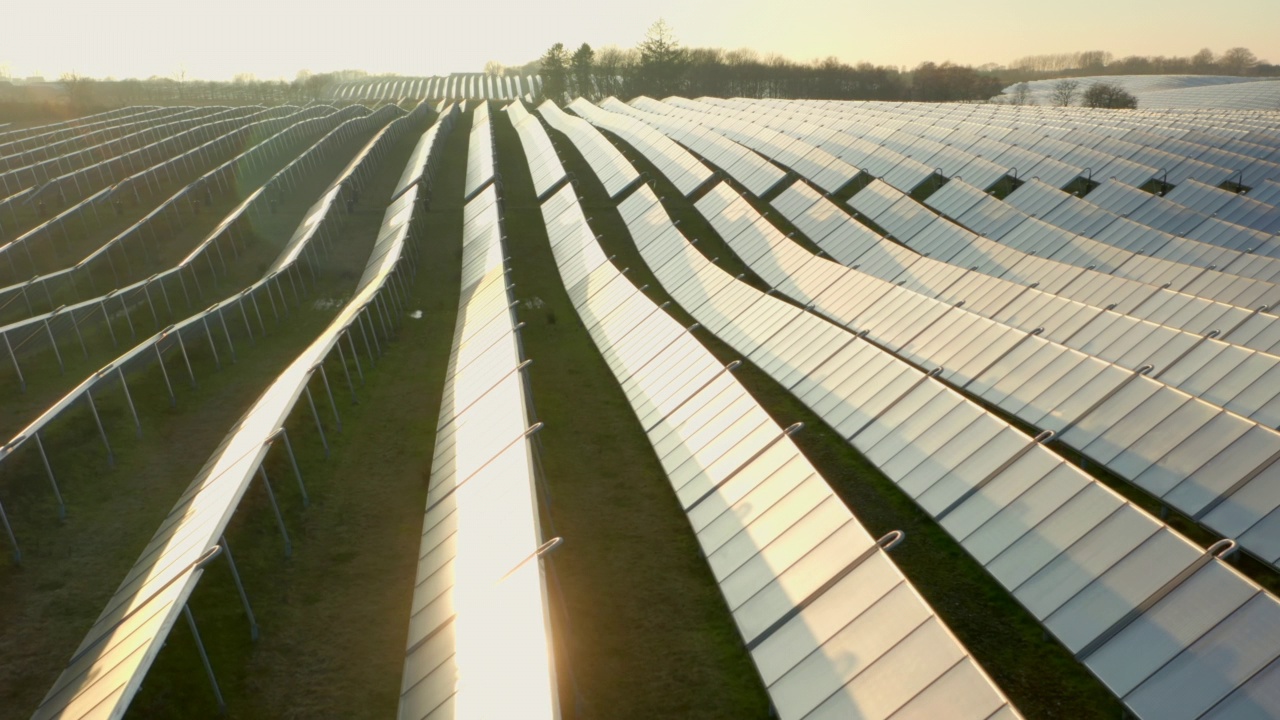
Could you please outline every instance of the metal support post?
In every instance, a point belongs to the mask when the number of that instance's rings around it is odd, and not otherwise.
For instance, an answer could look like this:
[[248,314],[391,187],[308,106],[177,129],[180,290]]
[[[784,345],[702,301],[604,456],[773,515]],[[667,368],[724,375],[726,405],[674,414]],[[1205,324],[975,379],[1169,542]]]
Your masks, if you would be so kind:
[[6,348],[9,354],[18,378],[21,393],[25,393],[26,387],[25,379],[21,370],[20,365],[11,344],[7,334],[3,335]]
[[301,493],[304,508],[309,507],[309,497],[298,465],[296,460],[296,456],[292,447],[286,428],[282,427],[278,432],[284,440],[286,449]]
[[188,356],[180,331],[175,330],[174,333],[176,335],[179,346],[183,356],[186,367],[188,369],[189,377],[192,387],[194,388],[198,387],[198,383],[194,375],[193,369]]
[[328,458],[330,454],[330,450],[327,441],[317,409],[314,402],[313,397],[308,385],[304,385],[304,389],[314,421],[317,427],[324,449],[325,457]]
[[198,652],[211,684],[221,714],[226,714],[226,705],[218,684],[194,619],[188,605],[183,605],[183,612],[196,644]]
[[107,451],[109,467],[114,467],[115,463],[114,454],[110,445],[94,401],[91,391],[86,390],[85,396],[89,404],[91,411],[105,447]]
[[331,388],[330,384],[327,378],[327,373],[322,362],[315,366],[320,372],[325,389],[333,411],[338,432],[342,432],[342,423]]
[[117,375],[121,383],[122,388],[133,418],[135,422],[136,430],[138,438],[142,436],[142,430],[139,418],[129,390],[121,366],[116,366]]
[[39,431],[36,431],[33,437],[35,441],[50,482],[55,497],[58,504],[59,520],[65,520],[66,516],[66,507],[46,452]]
[[249,601],[225,536],[221,536],[219,542],[227,558],[232,577],[250,625],[251,640],[256,642],[259,637],[259,627]]
[[272,488],[264,465],[259,465],[259,474],[262,480],[268,496],[269,500],[271,506],[284,540],[285,548],[285,556],[290,558],[292,551],[292,546],[282,515]]

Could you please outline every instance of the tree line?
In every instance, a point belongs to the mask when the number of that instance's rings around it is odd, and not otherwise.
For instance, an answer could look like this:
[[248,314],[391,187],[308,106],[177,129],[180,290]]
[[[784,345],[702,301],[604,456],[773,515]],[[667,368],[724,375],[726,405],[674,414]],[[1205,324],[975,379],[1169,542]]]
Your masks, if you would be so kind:
[[608,47],[597,50],[585,43],[572,51],[559,42],[535,61],[522,66],[506,67],[490,62],[485,71],[496,75],[534,73],[542,75],[543,95],[560,103],[579,95],[593,100],[611,96],[627,99],[642,95],[661,98],[672,95],[765,98],[798,98],[850,100],[984,101],[1000,93],[1004,85],[998,77],[952,63],[923,63],[912,70],[862,63],[851,65],[833,57],[803,63],[777,55],[762,56],[754,51],[682,47],[669,25],[660,19],[650,27],[641,41],[633,48]]
[[1027,56],[1013,61],[1006,69],[988,66],[988,70],[999,74],[1010,83],[1031,80],[1075,76],[1170,74],[1248,76],[1280,76],[1280,67],[1261,60],[1246,47],[1233,47],[1218,55],[1207,47],[1190,56],[1130,56],[1115,58],[1111,53],[1101,50]]
[[232,81],[208,81],[189,78],[185,71],[180,70],[169,76],[154,76],[144,79],[96,79],[73,72],[63,74],[54,82],[15,82],[0,75],[0,121],[48,121],[85,115],[130,105],[164,104],[297,104],[323,99],[334,84],[371,77],[365,71],[353,70],[316,74],[306,70],[299,71],[293,81],[259,79],[248,73],[237,74]]
[[[544,84],[544,96],[562,102],[580,95],[593,100],[613,95],[625,100],[640,95],[663,97],[671,95],[764,98],[798,98],[852,100],[983,102],[1001,95],[1005,86],[1036,79],[1129,74],[1212,74],[1246,76],[1280,76],[1280,67],[1262,61],[1246,47],[1231,48],[1219,55],[1206,48],[1188,57],[1130,56],[1116,59],[1110,52],[1098,50],[1029,56],[1017,59],[1008,66],[989,64],[977,68],[949,63],[924,62],[911,69],[865,63],[850,64],[833,57],[802,62],[777,55],[761,55],[755,51],[681,47],[670,26],[660,19],[651,26],[635,48],[606,47],[597,50],[585,43],[573,50],[558,42],[538,59],[514,68],[490,62],[484,70],[490,74],[541,74]],[[1102,107],[1128,107],[1130,100],[1117,86],[1106,84],[1087,97],[1083,86],[1071,98]]]

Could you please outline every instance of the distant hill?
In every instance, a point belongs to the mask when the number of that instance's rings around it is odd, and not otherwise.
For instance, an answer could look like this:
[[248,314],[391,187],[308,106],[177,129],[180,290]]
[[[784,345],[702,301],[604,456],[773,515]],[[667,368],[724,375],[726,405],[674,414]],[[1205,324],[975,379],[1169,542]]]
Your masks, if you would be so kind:
[[[1221,108],[1267,110],[1280,110],[1280,79],[1229,76],[1181,75],[1119,75],[1073,78],[1081,82],[1081,90],[1096,82],[1109,82],[1117,84],[1138,98],[1139,108],[1167,108],[1208,109]],[[1058,79],[1029,81],[1030,98],[1036,105],[1050,105],[1053,88]],[[1008,98],[1014,93],[1015,84],[1004,89],[1002,97]]]

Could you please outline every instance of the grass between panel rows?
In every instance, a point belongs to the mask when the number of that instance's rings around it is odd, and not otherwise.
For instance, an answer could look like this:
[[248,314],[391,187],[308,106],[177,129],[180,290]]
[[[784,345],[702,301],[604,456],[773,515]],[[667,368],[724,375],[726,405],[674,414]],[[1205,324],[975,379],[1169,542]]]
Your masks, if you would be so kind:
[[533,399],[545,427],[539,435],[546,478],[552,498],[544,531],[562,536],[566,543],[550,558],[561,592],[555,618],[562,703],[566,718],[767,718],[769,702],[690,526],[636,416],[568,299],[551,252],[522,146],[505,113],[493,113],[504,196],[508,242],[521,319],[528,323],[521,335],[529,358]]
[[[286,424],[311,502],[305,509],[284,448],[273,449],[266,464],[293,544],[292,557],[284,557],[282,539],[263,488],[255,482],[226,533],[261,633],[254,642],[227,563],[215,562],[190,602],[231,718],[391,717],[397,705],[432,444],[430,438],[436,419],[457,305],[461,217],[460,201],[466,137],[455,132],[446,146],[442,173],[424,220],[425,234],[417,281],[409,287],[409,308],[423,311],[422,319],[401,318],[397,336],[373,362],[357,339],[365,381],[362,386],[351,362],[358,402],[353,404],[337,352],[325,364],[343,426],[338,432],[322,383],[313,378],[311,386],[324,426],[328,458],[304,396]],[[179,624],[131,708],[129,717],[162,718],[214,715],[217,707],[190,631]],[[361,245],[376,233],[386,201],[419,134],[411,132],[390,155],[363,195],[378,200],[361,217]]]
[[[1015,705],[1028,718],[1115,718],[1124,711],[1114,697],[1060,645],[1048,637],[1040,624],[968,555],[943,529],[873,465],[786,389],[707,331],[701,329],[696,336],[721,362],[744,360],[735,375],[781,426],[803,421],[805,429],[792,438],[867,530],[876,537],[901,529],[908,539],[890,554],[895,563]],[[552,130],[567,170],[576,174],[594,233],[601,235],[606,254],[617,254],[616,265],[631,268],[628,277],[637,285],[649,284],[648,294],[660,303],[670,299],[637,250],[616,207],[568,138]],[[657,168],[615,138],[611,138],[643,174],[647,173],[673,221],[706,257],[719,257],[718,265],[731,274],[746,273],[745,280],[762,290],[769,287],[746,268],[708,223]],[[686,326],[696,321],[673,301],[669,313]]]
[[[37,349],[19,358],[27,390],[20,391],[19,379],[7,357],[0,367],[0,398],[5,398],[6,413],[0,420],[0,437],[8,439],[84,378],[142,340],[167,326],[247,287],[261,277],[286,244],[305,213],[355,153],[367,142],[372,133],[362,134],[334,147],[329,158],[312,174],[302,179],[273,214],[250,215],[248,229],[242,224],[236,234],[237,258],[223,243],[226,269],[215,259],[211,276],[209,260],[197,260],[203,294],[197,297],[193,286],[191,306],[177,293],[152,290],[156,316],[145,306],[130,311],[130,321],[136,332],[130,337],[125,320],[118,311],[111,321],[118,346],[112,344],[112,332],[97,314],[82,321],[78,336],[66,325],[57,325],[54,333],[65,369],[60,366],[45,334],[37,327],[28,342]],[[241,191],[218,196],[215,203],[157,246],[157,251],[145,258],[136,246],[136,277],[123,277],[123,284],[172,268],[243,199]],[[99,290],[119,285],[98,285]],[[281,168],[289,158],[278,161]],[[210,248],[211,258],[218,253]]]
[[[130,415],[117,385],[94,395],[116,455],[116,467],[110,469],[92,416],[82,405],[52,427],[45,441],[68,503],[69,518],[61,525],[37,454],[31,452],[0,469],[0,483],[27,561],[20,567],[5,563],[0,574],[0,717],[24,717],[34,709],[168,510],[229,429],[262,390],[334,317],[336,305],[318,300],[348,297],[366,261],[384,208],[368,201],[346,220],[329,256],[320,263],[315,291],[263,336],[256,329],[253,343],[241,334],[236,341],[238,362],[230,365],[224,350],[219,371],[206,347],[192,347],[191,358],[198,387],[190,387],[179,355],[168,357],[168,368],[178,399],[172,409],[158,366],[129,377],[129,388],[142,420],[141,438],[135,438]],[[385,199],[402,169],[413,140],[406,139],[386,157],[366,197]],[[283,503],[289,503],[288,483],[276,482]],[[316,174],[335,173],[346,161],[337,160]],[[290,233],[272,234],[281,245]],[[249,503],[266,501],[250,492]]]

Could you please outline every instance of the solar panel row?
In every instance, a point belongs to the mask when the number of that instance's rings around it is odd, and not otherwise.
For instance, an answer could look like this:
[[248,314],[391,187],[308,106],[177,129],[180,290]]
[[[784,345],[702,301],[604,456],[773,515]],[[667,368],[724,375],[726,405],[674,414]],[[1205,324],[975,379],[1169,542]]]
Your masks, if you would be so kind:
[[[923,367],[941,367],[941,378],[1037,427],[1060,434],[1062,441],[1225,537],[1237,538],[1245,549],[1271,565],[1280,560],[1279,500],[1269,500],[1280,473],[1269,469],[1280,450],[1280,433],[1182,392],[1165,382],[1173,373],[1149,379],[1150,365],[1130,367],[1107,360],[1134,351],[1160,369],[1201,347],[1196,338],[1145,332],[1122,316],[1111,314],[1111,330],[1095,328],[1092,336],[1080,335],[1080,322],[1068,334],[1089,340],[1076,349],[1055,341],[1043,330],[1006,325],[984,317],[984,309],[997,314],[1019,295],[1016,289],[990,299],[977,292],[966,301],[935,300],[903,283],[881,280],[872,270],[852,269],[816,256],[786,238],[725,187],[701,200],[699,207],[749,267],[786,294],[845,327],[866,332],[878,344]],[[733,217],[749,228],[735,234],[727,224]],[[1255,455],[1242,452],[1256,442],[1261,448]],[[1231,357],[1229,346],[1223,346],[1224,362]]]
[[[165,354],[181,353],[193,385],[195,380],[186,361],[186,347],[206,343],[218,363],[218,330],[226,343],[224,351],[234,360],[235,351],[228,325],[242,322],[246,333],[251,339],[255,332],[249,318],[251,311],[263,333],[265,329],[259,299],[276,313],[276,296],[284,301],[283,281],[293,284],[301,269],[297,258],[311,259],[303,253],[313,252],[312,241],[318,238],[322,243],[331,231],[333,222],[328,211],[340,192],[342,182],[358,172],[363,177],[368,171],[358,162],[374,153],[376,139],[386,136],[385,126],[313,206],[286,245],[281,257],[262,279],[238,293],[169,326],[124,353],[58,400],[0,449],[0,462],[33,441],[43,456],[44,449],[40,439],[41,431],[63,412],[78,403],[87,404],[95,418],[97,414],[93,393],[118,381],[128,397],[126,374],[157,363],[163,368]],[[312,147],[332,149],[343,141],[386,125],[397,111],[382,112],[344,121]],[[235,220],[245,215],[251,208],[266,213],[264,195],[260,190],[244,201],[214,230],[188,259],[198,257],[217,241],[234,242],[228,232]],[[162,282],[154,289],[150,282],[143,282],[118,295],[127,321],[129,304],[143,304],[154,311],[154,303],[164,301],[168,310],[169,291]],[[97,426],[110,462],[114,455],[105,429],[99,421]],[[291,164],[292,170],[282,170],[276,177],[281,179],[307,170],[300,164]],[[183,286],[182,269],[195,266],[187,264],[172,270],[168,276]],[[114,293],[103,298],[100,304],[105,322],[109,322],[108,313],[114,310],[105,303]],[[51,344],[56,344],[48,323],[41,323]],[[10,353],[15,369],[20,370],[14,354]],[[385,153],[385,143],[375,149]],[[46,465],[52,482],[52,466]],[[10,535],[17,554],[16,540]],[[166,384],[170,382],[165,369]]]
[[942,623],[793,444],[787,431],[778,426],[710,353],[634,286],[603,256],[570,185],[543,203],[543,214],[561,277],[581,318],[630,401],[684,509],[780,718],[843,716],[853,713],[866,717],[930,717],[945,712],[949,717],[1006,718],[1019,716]]
[[606,130],[623,139],[668,177],[681,193],[688,196],[714,176],[708,168],[660,131],[633,118],[621,116],[601,109],[578,97],[568,108],[596,127]]
[[566,173],[546,132],[536,117],[530,114],[521,102],[518,101],[507,106],[505,110],[517,132],[525,149],[526,154],[530,159],[530,165],[535,173],[532,178],[536,194],[539,198],[543,197],[566,177]]
[[[936,298],[1026,331],[1039,330],[1044,337],[1135,370],[1150,363],[1154,377],[1208,401],[1274,427],[1280,420],[1270,408],[1276,392],[1263,378],[1276,363],[1274,356],[1244,349],[1250,342],[1264,343],[1275,318],[1140,284],[1125,298],[1120,282],[1088,283],[1086,275],[1073,268],[1050,268],[1042,260],[1030,288],[1027,277],[1008,271],[1015,281],[1004,281],[988,267],[979,267],[973,254],[947,264],[928,256],[950,259],[956,248],[940,248],[935,240],[924,246],[911,245],[927,255],[914,255],[863,229],[854,241],[832,229],[858,225],[816,193],[798,186],[779,196],[774,205],[837,261]],[[1247,362],[1258,372],[1237,374],[1226,384],[1222,374]],[[1179,332],[1170,328],[1189,327],[1195,332]],[[926,233],[916,232],[905,237],[919,238]],[[884,214],[875,216],[893,224]]]
[[537,555],[546,548],[539,524],[531,434],[539,427],[530,423],[522,351],[512,308],[514,300],[506,266],[497,188],[489,184],[464,209],[461,297],[437,430],[413,600],[398,716],[404,720],[426,718],[558,718],[559,712],[544,575]]
[[[669,104],[642,97],[631,101],[635,107],[654,113],[671,115],[688,121],[701,123],[767,158],[804,176],[827,192],[835,192],[859,174],[859,169],[824,149],[796,136],[787,135],[767,127],[739,118],[720,118],[716,113],[720,109],[681,99],[675,99]],[[932,171],[926,168],[923,176],[929,175]]]
[[[129,240],[147,242],[141,231],[146,227],[141,220],[70,268],[40,276],[0,290],[0,304],[28,316],[0,327],[8,360],[22,387],[23,383],[22,361],[52,351],[61,365],[59,342],[70,343],[72,334],[83,344],[81,327],[105,326],[115,345],[119,343],[111,320],[122,314],[129,338],[136,337],[138,325],[146,325],[148,315],[159,326],[161,313],[157,311],[157,302],[172,317],[172,299],[182,298],[189,309],[204,296],[198,273],[206,263],[211,281],[216,280],[215,254],[225,266],[224,246],[235,243],[238,228],[251,220],[251,214],[265,215],[276,194],[304,168],[294,161],[253,190],[175,266],[138,281],[123,283],[104,294],[42,312],[35,310],[43,298],[52,306],[54,293],[68,290],[79,295],[82,280],[93,289],[93,273],[106,265],[118,279],[112,252]],[[287,126],[264,141],[202,176],[191,188],[213,183],[220,193],[230,192],[237,187],[237,174],[244,165],[254,165],[280,155],[287,144],[318,135],[323,136],[298,157],[305,158],[327,154],[339,142],[373,121],[365,111],[344,111]],[[152,218],[164,212],[178,213],[171,201],[147,216]],[[191,190],[183,190],[174,201]]]
[[[1162,457],[1166,453],[1173,453],[1178,440],[1189,443],[1201,438],[1224,457],[1240,463],[1243,446],[1234,446],[1231,442],[1250,430],[1269,438],[1273,433],[1264,426],[1253,425],[1240,418],[1216,411],[1208,404],[1195,401],[1160,384],[1135,376],[1112,382],[1100,381],[1106,372],[1091,380],[1095,389],[1110,388],[1098,396],[1096,405],[1085,404],[1075,409],[1097,414],[1092,422],[1070,413],[1061,420],[1072,430],[1066,440],[1090,455],[1087,446],[1094,445],[1093,458],[1103,453],[1102,461],[1123,477],[1134,481],[1222,534],[1239,538],[1248,549],[1269,563],[1276,563],[1280,546],[1274,538],[1271,516],[1276,504],[1266,499],[1266,488],[1273,484],[1266,470],[1272,463],[1270,454],[1259,458],[1254,462],[1244,461],[1246,466],[1234,480],[1206,485],[1203,475],[1189,471],[1170,477],[1166,468],[1175,459]],[[1168,334],[1132,332],[1133,326],[1108,317],[1107,322],[1117,331],[1080,336],[1079,340],[1085,350],[1105,358],[1133,352],[1135,347],[1149,360],[1160,356],[1149,353],[1166,353],[1165,361],[1179,362],[1193,350],[1203,353],[1199,367],[1208,366],[1216,351],[1225,357],[1215,368],[1218,375],[1209,383],[1219,382],[1235,395],[1275,364],[1256,352],[1252,356],[1261,369],[1257,375],[1238,374],[1228,379],[1223,376],[1242,363],[1226,344],[1206,344],[1203,338],[1188,337],[1181,343],[1166,344]],[[1029,358],[1039,352],[1057,352],[1039,347],[1042,340],[1036,336],[1005,335],[1008,339],[1000,344],[1003,354],[997,358],[1008,363]],[[1129,424],[1130,440],[1137,448],[1124,455],[1114,445],[1114,440],[1097,427],[1091,435],[1085,428],[1104,417],[1124,417]],[[844,323],[888,322],[900,316],[883,313],[873,305],[855,309],[847,305],[836,312],[829,306],[822,311]],[[886,195],[891,203],[896,192],[881,184],[880,195],[872,187],[855,195],[852,204],[878,221],[886,220],[885,214],[877,211],[877,204]],[[924,311],[913,305],[915,323],[906,327],[908,343],[955,308],[943,305]],[[1022,412],[1022,418],[1043,426],[1055,411],[1029,397],[1019,399],[1017,393],[1012,398],[1000,398],[1003,403],[1021,402],[1029,405],[1005,409]],[[952,313],[946,321],[953,330],[958,324],[972,330],[967,321],[970,312],[967,308]],[[892,287],[883,295],[871,295],[888,307],[906,292]],[[925,353],[914,357],[920,362],[937,363],[948,360],[936,354],[938,346],[933,354]],[[1250,408],[1268,418],[1263,408],[1271,394],[1265,392]],[[908,218],[897,218],[900,232],[909,237],[915,234]],[[1221,423],[1240,423],[1240,433],[1223,436],[1221,432]],[[1069,397],[1060,395],[1059,402],[1080,402],[1083,385]],[[1005,310],[1011,301],[996,296],[997,310]],[[987,328],[987,341],[1001,334],[1000,328]],[[820,286],[823,292],[844,290],[841,286]],[[914,217],[926,223],[934,218],[916,212]],[[959,378],[967,385],[976,381],[977,375]],[[980,355],[975,357],[965,356],[960,362],[988,359]],[[1069,328],[1069,335],[1075,338],[1082,325]],[[995,372],[990,366],[978,366],[980,373]],[[802,301],[823,304],[821,299],[802,297]],[[1178,434],[1170,436],[1169,426],[1179,427]],[[1026,289],[1012,291],[1015,299],[1025,293]],[[918,350],[904,345],[899,350],[910,353]],[[1244,486],[1251,490],[1232,500]],[[1171,418],[1161,415],[1161,408],[1168,414],[1179,413]],[[1060,320],[1062,313],[1045,313]],[[871,313],[859,320],[857,312]],[[1164,479],[1155,483],[1153,472]],[[1199,418],[1200,422],[1188,423],[1188,418]],[[1145,347],[1137,341],[1150,338]],[[944,283],[957,283],[955,279],[944,279]],[[1197,379],[1203,383],[1207,375],[1199,375]],[[1058,361],[1041,357],[1050,363]],[[1171,381],[1180,376],[1169,375]]]
[[[1239,628],[1241,617],[1162,644],[1153,652],[1148,642],[1180,631],[1177,608],[1204,607],[1205,595],[1230,586],[1232,599],[1209,611],[1214,623],[1230,617],[1250,598],[1267,614],[1280,611],[1280,605],[1256,585],[1044,447],[937,380],[848,331],[742,283],[698,253],[677,231],[660,203],[646,189],[619,206],[641,253],[660,281],[697,320],[795,394],[911,496],[1140,717],[1174,717],[1172,713],[1198,707],[1194,718],[1247,681],[1251,673],[1275,660],[1267,648],[1275,641],[1259,639],[1249,666],[1228,678],[1203,651]],[[759,219],[746,218],[721,185],[697,204],[701,212],[744,258],[762,252],[783,267],[797,267],[778,246],[788,241],[756,232]],[[1212,678],[1194,687],[1189,678]],[[1242,697],[1263,686],[1240,690]],[[1267,632],[1263,622],[1253,632]]]
[[[299,113],[268,119],[247,118],[236,122],[225,122],[195,129],[207,140],[197,137],[193,146],[186,150],[187,142],[157,153],[159,159],[154,162],[137,158],[118,165],[113,159],[59,179],[54,182],[84,180],[84,192],[92,192],[85,198],[0,247],[0,255],[4,256],[8,283],[31,282],[32,275],[43,275],[50,271],[49,259],[38,265],[30,252],[37,242],[50,246],[67,231],[67,223],[74,219],[84,224],[99,220],[99,207],[112,200],[123,201],[127,197],[141,205],[140,190],[152,193],[161,189],[161,182],[172,182],[180,165],[188,174],[210,165],[210,160],[222,152],[239,149],[252,132],[275,132],[306,117],[315,117],[315,110],[304,110]],[[174,202],[191,190],[204,186],[206,177],[196,179],[169,201]],[[161,214],[154,211],[126,232],[136,232]],[[177,206],[165,204],[164,208],[172,211],[174,219],[179,217]],[[192,193],[187,202],[203,198]],[[42,192],[54,183],[41,187]],[[119,174],[132,173],[122,178]]]
[[644,105],[637,102],[638,107],[632,107],[613,98],[609,98],[601,102],[601,107],[612,112],[633,117],[659,129],[712,164],[720,168],[731,177],[757,195],[764,195],[784,179],[785,173],[759,155],[745,147],[715,132],[710,132],[698,124],[673,115],[656,114],[642,110]]
[[74,179],[87,164],[100,172],[117,174],[128,168],[136,169],[150,157],[160,154],[164,147],[161,143],[186,140],[184,149],[195,144],[190,136],[182,137],[194,128],[213,120],[238,119],[252,113],[240,108],[183,114],[195,116],[177,120],[168,120],[162,125],[149,125],[125,138],[111,141],[44,160],[19,164],[29,159],[24,156],[14,161],[15,166],[0,175],[0,184],[8,191],[35,184],[39,186],[38,195],[48,192],[78,190],[74,182],[64,184],[63,178]]
[[467,170],[464,186],[464,198],[469,200],[477,195],[479,191],[496,177],[493,130],[489,114],[489,106],[487,100],[477,105],[472,115],[472,125],[469,137]]
[[816,143],[831,142],[830,150],[860,168],[867,161],[857,153],[843,154],[838,148],[850,137],[865,141],[863,149],[883,145],[952,177],[960,177],[985,190],[993,179],[989,172],[975,173],[970,164],[979,159],[988,168],[1023,179],[1038,177],[1060,188],[1059,180],[1081,176],[1099,180],[1113,177],[1138,186],[1154,179],[1176,185],[1190,178],[1212,185],[1239,180],[1251,188],[1267,178],[1280,178],[1273,133],[1264,122],[1251,122],[1236,115],[1229,118],[1183,118],[1167,113],[1095,113],[1049,109],[919,104],[847,103],[800,101],[783,106],[765,101],[702,99],[704,103],[747,113],[750,118],[784,132],[802,132],[818,126],[820,132],[810,136]]
[[[866,199],[850,201],[855,208],[861,202],[868,217],[879,224],[878,216],[892,225],[921,217],[920,227],[898,225],[894,237],[955,264],[976,257],[982,266],[988,257],[1005,266],[1025,266],[1026,277],[1038,282],[1041,273],[1066,273],[1116,287],[1116,305],[1126,305],[1124,298],[1134,292],[1150,293],[1162,302],[1174,295],[1197,307],[1194,311],[1157,315],[1164,323],[1174,318],[1191,319],[1211,304],[1220,308],[1204,316],[1211,320],[1235,308],[1249,313],[1278,294],[1272,281],[1234,275],[1217,268],[1195,267],[1137,252],[1110,248],[1051,226],[1045,221],[1027,217],[1014,206],[998,201],[959,180],[952,180],[926,200],[927,204],[955,222],[931,220],[909,200],[884,186],[871,185]],[[1071,221],[1087,224],[1104,211],[1081,208]],[[934,243],[927,234],[934,229],[951,236],[934,251],[922,249]],[[1015,235],[1007,230],[1018,223],[1024,224]],[[1229,322],[1217,327],[1225,331],[1235,327]],[[1001,235],[999,240],[986,235]]]
[[[124,712],[209,561],[213,558],[230,517],[297,400],[308,391],[308,382],[349,327],[366,314],[386,315],[385,303],[393,302],[383,290],[389,286],[394,273],[409,273],[408,266],[401,263],[418,194],[413,187],[388,207],[365,273],[352,298],[325,332],[276,379],[234,428],[180,498],[33,717],[117,717]],[[378,158],[408,126],[406,121],[385,126],[359,155]]]
[[105,154],[121,147],[134,148],[151,141],[147,136],[146,130],[156,130],[176,124],[190,127],[195,123],[241,117],[262,112],[265,108],[210,108],[199,110],[190,109],[174,110],[164,115],[132,120],[126,123],[112,123],[93,131],[27,149],[7,151],[0,147],[0,172],[7,173],[15,169],[31,166],[60,157],[64,163],[83,162],[79,156],[86,154],[90,149],[96,149]]
[[408,78],[366,80],[342,83],[330,90],[330,99],[350,101],[371,100],[383,101],[418,100],[435,101],[440,100],[457,101],[469,99],[508,101],[539,94],[541,90],[541,77],[535,75],[498,76],[478,74],[457,74],[445,77]]
[[593,172],[603,185],[610,196],[616,198],[639,179],[639,174],[614,146],[589,123],[577,117],[567,114],[552,101],[546,101],[537,109],[543,120],[554,129],[565,134],[591,167]]
[[66,137],[90,132],[95,129],[129,119],[141,119],[148,116],[169,113],[182,108],[147,106],[129,106],[126,107],[54,123],[7,130],[0,133],[0,152],[21,145],[32,147],[56,141]]
[[[638,245],[664,286],[698,319],[804,399],[808,386],[787,359],[810,364],[830,385],[805,400],[929,511],[1140,717],[1232,717],[1280,713],[1266,688],[1280,670],[1275,640],[1253,641],[1271,630],[1277,610],[1275,598],[1213,557],[1177,535],[1025,436],[998,452],[996,421],[963,396],[975,395],[1033,422],[1064,432],[1065,439],[1149,490],[1173,472],[1183,497],[1223,489],[1222,476],[1234,477],[1235,490],[1256,480],[1259,491],[1217,502],[1219,531],[1271,560],[1265,469],[1272,454],[1232,443],[1248,434],[1251,442],[1275,433],[1130,372],[1104,381],[1106,363],[1081,353],[1067,361],[1050,358],[1031,373],[1016,370],[1030,357],[1045,354],[1048,343],[1029,331],[1001,340],[1013,328],[978,324],[966,304],[920,303],[921,293],[950,300],[967,291],[976,307],[1043,295],[1037,306],[1061,305],[1058,298],[1023,286],[998,286],[963,267],[935,262],[888,243],[818,193],[798,183],[777,197],[774,205],[833,257],[855,266],[851,269],[811,254],[790,240],[727,187],[713,188],[697,206],[742,259],[772,286],[838,323],[805,328],[805,311],[738,283],[686,244],[651,194],[637,193],[621,205]],[[953,229],[881,181],[854,194],[851,204],[889,231],[939,247],[958,246],[974,237]],[[1147,337],[1160,337],[1152,323],[1128,323],[1108,341],[1133,347]],[[1226,585],[1239,590],[1194,623],[1184,625],[1188,610],[1207,610],[1207,598]],[[909,368],[885,349],[938,372],[954,389]],[[987,463],[996,468],[941,482],[965,464]],[[921,379],[885,371],[874,356],[887,357]],[[838,325],[869,331],[878,349],[840,329]],[[852,413],[830,399],[834,391],[850,394]],[[1038,195],[1023,193],[1028,208],[1052,188],[1041,182]],[[855,359],[858,345],[875,354]],[[1211,303],[1221,313],[1240,309]],[[1094,507],[1093,495],[1112,499]],[[1238,433],[1225,426],[1244,422]]]

